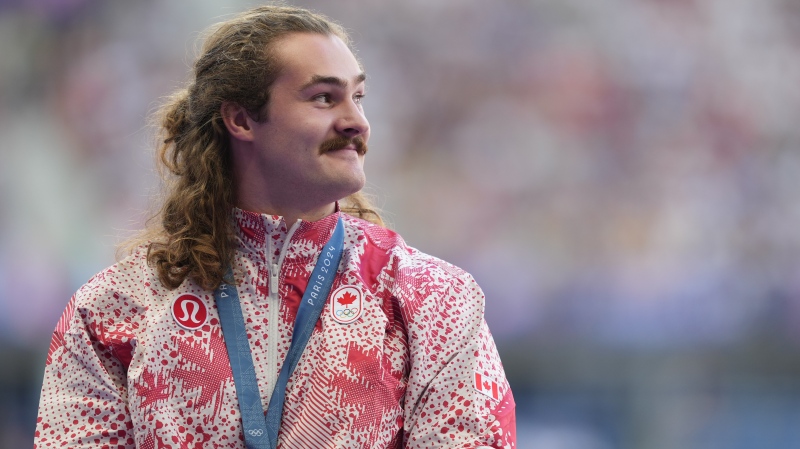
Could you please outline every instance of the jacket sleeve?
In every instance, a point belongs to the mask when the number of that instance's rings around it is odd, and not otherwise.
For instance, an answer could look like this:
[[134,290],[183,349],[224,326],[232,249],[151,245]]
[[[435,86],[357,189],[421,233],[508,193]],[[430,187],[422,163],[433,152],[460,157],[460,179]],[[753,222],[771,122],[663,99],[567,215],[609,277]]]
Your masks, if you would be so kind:
[[46,363],[34,441],[34,448],[66,447],[75,448],[135,448],[131,420],[128,412],[125,369],[113,353],[112,349],[103,344],[102,337],[98,337],[98,331],[102,329],[102,321],[94,321],[96,313],[89,307],[82,307],[90,301],[91,289],[85,286],[70,301],[54,331]]
[[[407,448],[437,447],[442,448],[516,448],[515,403],[492,337],[484,319],[484,295],[472,276],[451,266],[441,271],[431,270],[424,275],[425,281],[418,283],[405,308],[411,363],[404,407],[404,441]],[[457,275],[450,274],[455,268]]]

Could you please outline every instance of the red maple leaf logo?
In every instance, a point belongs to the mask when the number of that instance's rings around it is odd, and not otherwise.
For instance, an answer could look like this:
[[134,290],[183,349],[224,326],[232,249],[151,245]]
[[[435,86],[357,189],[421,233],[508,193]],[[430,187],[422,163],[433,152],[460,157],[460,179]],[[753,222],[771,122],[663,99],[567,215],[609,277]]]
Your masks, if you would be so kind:
[[337,299],[337,302],[344,306],[347,306],[351,304],[357,299],[356,296],[348,292],[345,292],[341,297]]

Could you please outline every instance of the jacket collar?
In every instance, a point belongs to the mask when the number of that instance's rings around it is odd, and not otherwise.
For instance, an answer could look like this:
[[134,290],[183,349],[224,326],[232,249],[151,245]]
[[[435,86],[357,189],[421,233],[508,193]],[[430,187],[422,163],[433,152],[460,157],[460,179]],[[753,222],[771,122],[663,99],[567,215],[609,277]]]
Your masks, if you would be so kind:
[[[287,224],[282,216],[262,214],[241,209],[233,208],[233,215],[235,236],[240,249],[262,252],[269,249],[277,257],[281,249],[286,243],[286,239],[292,226],[291,222]],[[327,242],[334,229],[341,212],[337,202],[335,212],[319,220],[312,222],[302,220],[291,235],[290,244],[302,241],[317,246],[322,246]]]

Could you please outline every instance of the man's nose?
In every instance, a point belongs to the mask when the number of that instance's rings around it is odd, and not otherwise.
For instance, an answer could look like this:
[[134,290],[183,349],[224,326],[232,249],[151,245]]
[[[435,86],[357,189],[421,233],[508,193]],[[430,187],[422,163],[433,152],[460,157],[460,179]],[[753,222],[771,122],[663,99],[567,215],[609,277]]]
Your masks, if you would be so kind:
[[351,138],[358,136],[363,136],[369,132],[369,123],[362,109],[356,103],[351,101],[347,105],[343,105],[343,112],[336,124],[336,130],[342,135]]

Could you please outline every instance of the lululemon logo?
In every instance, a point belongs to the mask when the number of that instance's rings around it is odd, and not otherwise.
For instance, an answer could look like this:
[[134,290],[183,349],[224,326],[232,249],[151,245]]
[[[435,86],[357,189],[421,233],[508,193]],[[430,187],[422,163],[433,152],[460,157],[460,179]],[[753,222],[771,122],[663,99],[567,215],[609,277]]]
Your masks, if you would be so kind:
[[360,317],[363,309],[362,298],[362,292],[358,287],[350,285],[339,287],[332,295],[332,298],[330,310],[331,316],[334,320],[342,324],[348,324],[353,322]]
[[173,302],[171,309],[173,317],[178,324],[182,327],[189,330],[194,330],[198,329],[205,324],[208,316],[208,311],[204,302],[197,296],[189,294],[184,294],[176,298]]

